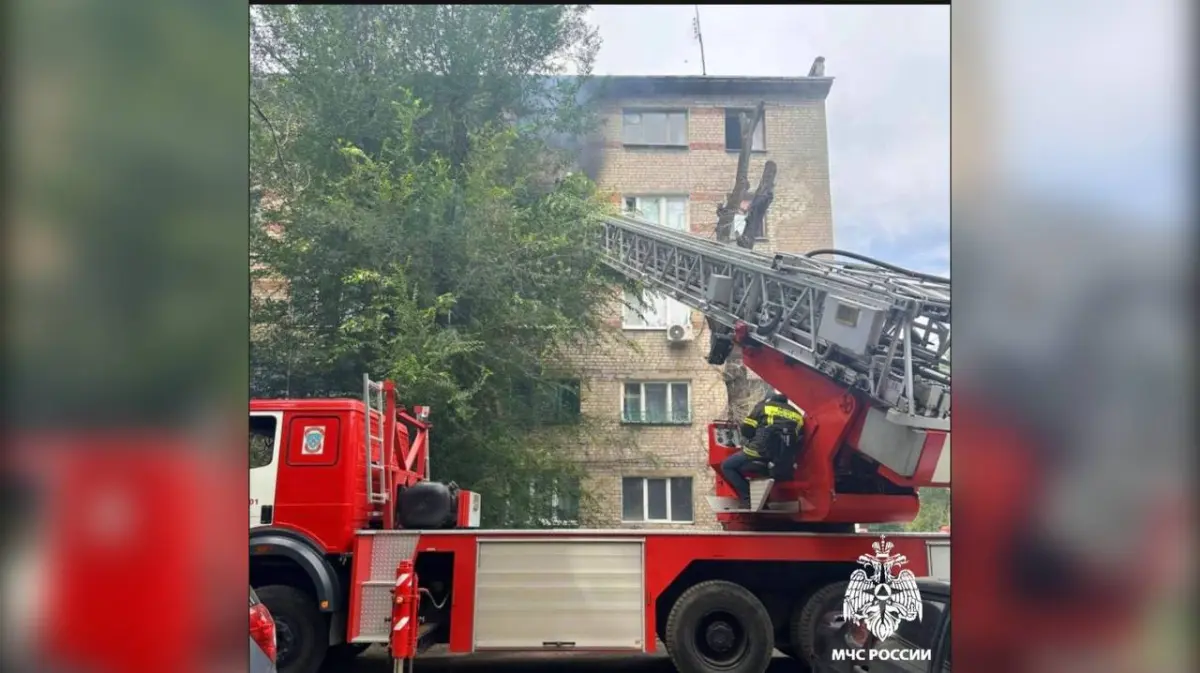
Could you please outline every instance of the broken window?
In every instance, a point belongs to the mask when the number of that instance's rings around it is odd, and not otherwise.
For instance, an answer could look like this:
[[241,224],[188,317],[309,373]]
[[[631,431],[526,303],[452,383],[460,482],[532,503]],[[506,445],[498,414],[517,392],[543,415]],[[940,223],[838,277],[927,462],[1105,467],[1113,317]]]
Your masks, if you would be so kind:
[[[742,133],[740,123],[740,117],[743,113],[748,117],[748,121],[752,121],[756,110],[750,109],[727,108],[725,114],[725,142],[727,150],[741,151],[742,145]],[[753,137],[752,151],[765,151],[765,124],[766,114],[755,129]]]

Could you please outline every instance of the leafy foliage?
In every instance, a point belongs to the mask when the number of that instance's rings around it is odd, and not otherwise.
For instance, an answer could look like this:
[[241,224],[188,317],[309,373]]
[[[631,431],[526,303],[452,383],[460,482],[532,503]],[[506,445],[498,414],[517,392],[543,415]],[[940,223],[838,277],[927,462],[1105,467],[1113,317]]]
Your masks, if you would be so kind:
[[900,531],[919,532],[936,532],[943,526],[950,525],[950,490],[943,488],[919,488],[920,508],[917,515],[912,522],[905,524],[874,524],[867,526],[868,530],[882,532],[896,532]]
[[924,488],[919,491],[921,505],[918,514],[908,526],[908,531],[921,532],[936,532],[943,526],[950,525],[950,490],[943,488]]
[[[258,280],[282,279],[286,291],[252,302],[254,396],[358,396],[363,372],[394,379],[403,400],[433,406],[435,478],[456,481],[484,493],[486,524],[537,525],[552,515],[543,484],[577,482],[574,464],[564,452],[588,429],[586,421],[539,428],[544,417],[514,392],[553,389],[577,376],[556,356],[606,334],[597,309],[612,299],[617,281],[601,269],[589,245],[607,205],[586,177],[566,171],[570,157],[554,139],[581,136],[596,120],[576,102],[599,42],[584,20],[585,6],[396,5],[392,6],[257,6],[253,15],[252,178],[261,205],[250,232]],[[570,65],[580,77],[547,79]]]

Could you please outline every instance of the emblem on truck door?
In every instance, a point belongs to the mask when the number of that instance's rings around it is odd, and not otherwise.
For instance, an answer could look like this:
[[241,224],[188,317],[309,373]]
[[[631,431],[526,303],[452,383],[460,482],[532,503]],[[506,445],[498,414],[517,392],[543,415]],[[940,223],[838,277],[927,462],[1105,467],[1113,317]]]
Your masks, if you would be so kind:
[[303,438],[302,452],[306,455],[318,455],[323,453],[325,434],[325,428],[316,426],[305,427]]
[[857,561],[866,567],[855,570],[852,574],[844,597],[843,616],[848,621],[865,626],[867,630],[881,641],[888,639],[903,621],[921,620],[922,616],[922,602],[915,575],[909,570],[899,568],[908,562],[905,555],[891,553],[894,545],[881,535],[880,540],[872,544],[874,555],[862,554]]

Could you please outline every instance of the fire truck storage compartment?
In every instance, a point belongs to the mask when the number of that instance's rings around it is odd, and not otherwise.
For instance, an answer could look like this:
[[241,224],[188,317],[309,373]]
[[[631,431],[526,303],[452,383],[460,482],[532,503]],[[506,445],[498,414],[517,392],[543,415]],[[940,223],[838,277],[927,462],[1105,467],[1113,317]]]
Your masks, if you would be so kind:
[[643,651],[645,627],[644,543],[639,539],[532,539],[480,539],[478,545],[474,631],[474,649],[530,649],[553,648]]
[[[363,569],[367,574],[367,580],[356,577],[359,585],[355,590],[360,592],[359,601],[358,627],[348,635],[352,643],[388,643],[390,638],[396,574],[400,561],[413,559],[419,538],[418,532],[398,531],[376,531],[362,530],[357,533],[355,554],[369,560]],[[370,551],[363,554],[365,548]]]

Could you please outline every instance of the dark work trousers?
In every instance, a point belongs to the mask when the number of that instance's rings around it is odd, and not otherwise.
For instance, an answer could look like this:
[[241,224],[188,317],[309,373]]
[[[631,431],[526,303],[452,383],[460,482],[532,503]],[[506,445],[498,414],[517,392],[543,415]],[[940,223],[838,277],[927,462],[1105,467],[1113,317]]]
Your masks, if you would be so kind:
[[749,481],[742,471],[752,463],[760,460],[749,456],[742,450],[724,459],[721,464],[721,471],[725,478],[737,493],[740,501],[745,503],[750,501],[750,490]]

